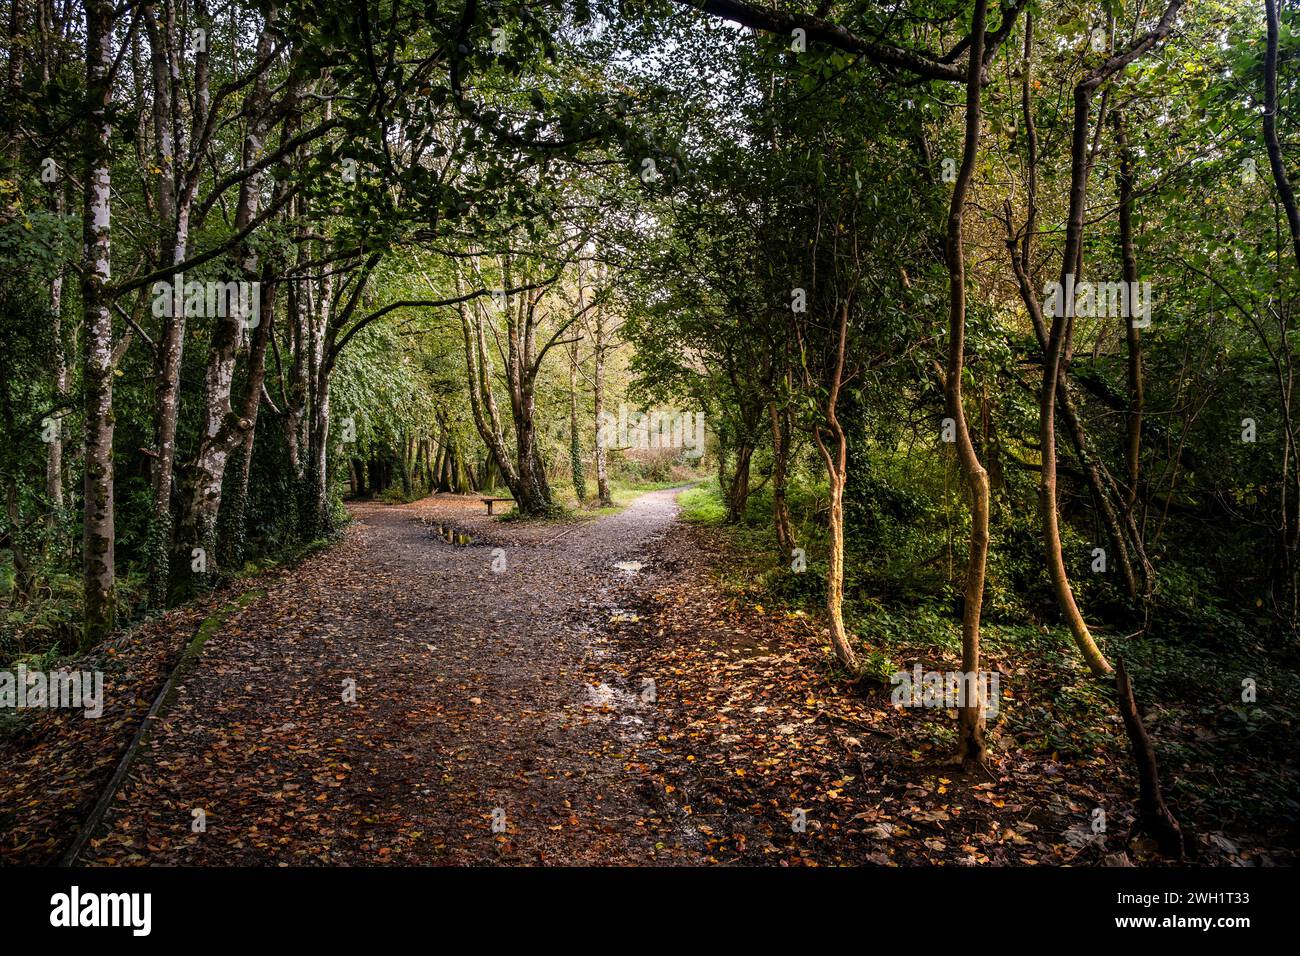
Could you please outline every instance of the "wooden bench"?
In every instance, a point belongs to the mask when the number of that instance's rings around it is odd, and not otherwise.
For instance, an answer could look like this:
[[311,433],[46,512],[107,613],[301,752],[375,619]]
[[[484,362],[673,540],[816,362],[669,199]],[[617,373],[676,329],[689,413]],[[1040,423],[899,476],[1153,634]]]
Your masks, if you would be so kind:
[[489,516],[493,515],[494,504],[500,502],[513,502],[514,498],[506,497],[502,498],[484,497],[479,500],[487,506]]

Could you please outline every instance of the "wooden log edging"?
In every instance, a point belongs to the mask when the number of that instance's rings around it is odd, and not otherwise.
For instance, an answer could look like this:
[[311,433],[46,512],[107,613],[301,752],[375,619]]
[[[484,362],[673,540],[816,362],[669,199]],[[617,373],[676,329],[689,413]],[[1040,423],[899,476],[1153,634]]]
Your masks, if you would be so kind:
[[69,867],[77,865],[80,856],[107,813],[118,791],[128,776],[143,743],[147,742],[154,721],[171,702],[177,684],[201,653],[205,644],[229,619],[267,592],[260,588],[245,592],[205,619],[187,645],[154,700],[78,835],[59,861],[59,867]]

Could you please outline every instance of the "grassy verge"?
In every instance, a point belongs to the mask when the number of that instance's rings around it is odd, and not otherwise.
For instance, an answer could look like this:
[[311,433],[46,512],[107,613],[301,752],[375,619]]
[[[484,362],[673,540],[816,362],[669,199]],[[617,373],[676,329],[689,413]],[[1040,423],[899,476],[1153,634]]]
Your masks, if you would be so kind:
[[[501,515],[497,520],[510,521],[531,520],[565,522],[576,520],[592,520],[620,513],[639,497],[650,492],[681,487],[685,482],[681,480],[650,481],[614,478],[610,480],[611,506],[602,508],[597,505],[594,486],[589,488],[587,500],[580,502],[571,488],[562,487],[552,490],[557,509],[551,515],[526,519],[513,509]],[[508,496],[508,492],[502,491],[500,496]]]

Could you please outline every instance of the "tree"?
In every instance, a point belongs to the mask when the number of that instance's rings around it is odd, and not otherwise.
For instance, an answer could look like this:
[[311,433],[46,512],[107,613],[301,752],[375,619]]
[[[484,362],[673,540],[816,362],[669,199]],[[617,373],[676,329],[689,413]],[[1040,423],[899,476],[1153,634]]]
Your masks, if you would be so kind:
[[[957,455],[971,494],[971,529],[962,619],[962,666],[969,688],[979,686],[980,658],[980,622],[989,545],[989,520],[990,498],[988,475],[975,450],[965,416],[962,391],[965,334],[966,284],[963,226],[967,196],[979,153],[982,90],[979,65],[982,60],[987,3],[983,0],[976,0],[972,22],[968,69],[965,128],[962,158],[955,183],[948,220],[945,249],[949,278],[949,352],[944,376],[948,415],[953,419]],[[982,764],[986,760],[984,700],[970,698],[970,693],[959,712],[958,760]]]
[[96,644],[113,630],[116,617],[116,593],[113,435],[113,375],[115,364],[110,291],[112,243],[111,222],[111,106],[114,64],[113,33],[117,18],[111,1],[89,0],[86,4],[86,89],[83,158],[84,193],[83,210],[84,249],[81,273],[81,293],[86,344],[83,367],[85,434],[84,528],[83,541],[84,645]]

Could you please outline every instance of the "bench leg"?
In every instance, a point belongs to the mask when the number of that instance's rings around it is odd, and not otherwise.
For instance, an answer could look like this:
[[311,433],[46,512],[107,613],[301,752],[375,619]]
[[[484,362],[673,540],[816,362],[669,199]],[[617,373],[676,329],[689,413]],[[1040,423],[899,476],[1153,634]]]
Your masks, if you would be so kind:
[[489,517],[493,515],[494,502],[488,500],[487,505]]

